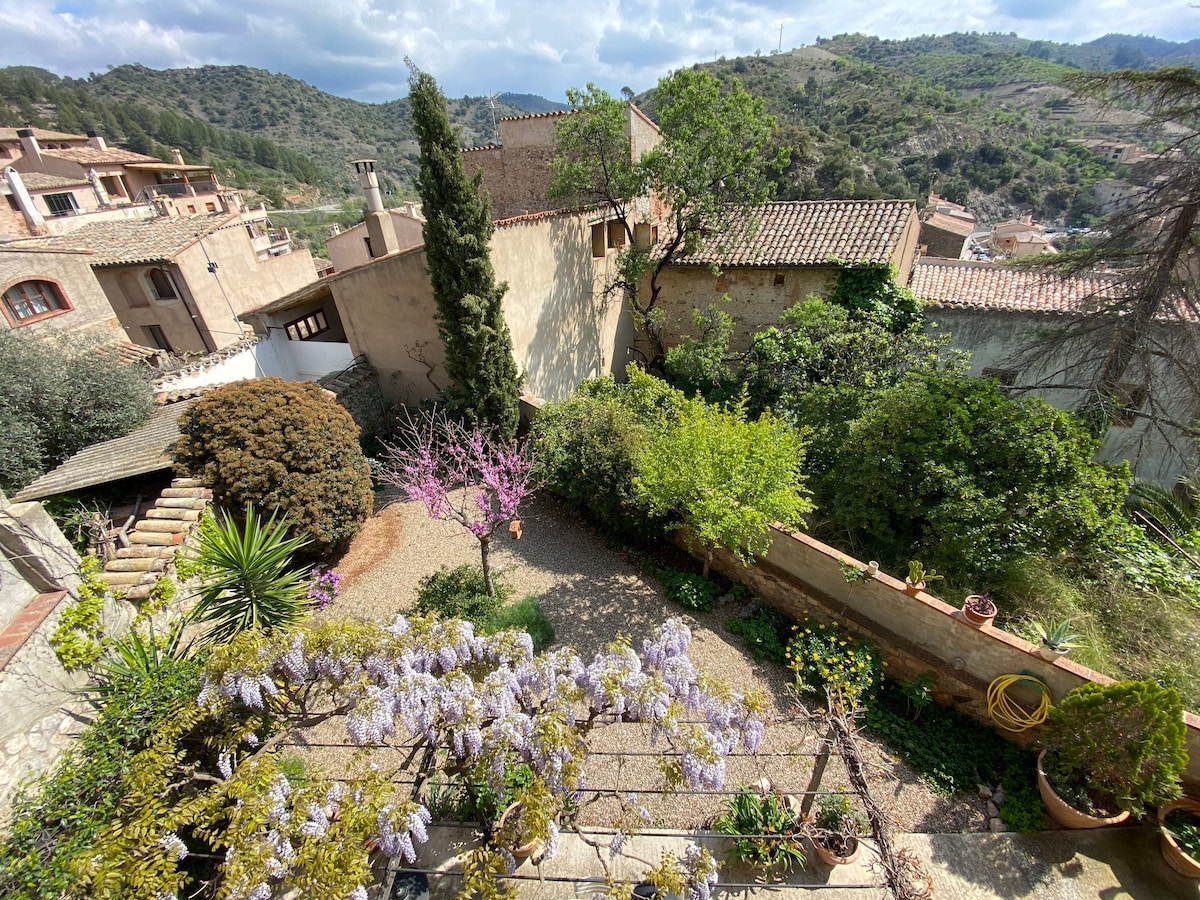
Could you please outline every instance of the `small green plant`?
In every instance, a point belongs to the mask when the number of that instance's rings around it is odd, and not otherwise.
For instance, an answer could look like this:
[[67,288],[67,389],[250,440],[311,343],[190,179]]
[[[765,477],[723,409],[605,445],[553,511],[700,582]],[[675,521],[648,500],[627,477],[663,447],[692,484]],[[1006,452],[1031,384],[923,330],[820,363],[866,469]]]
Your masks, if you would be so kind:
[[792,626],[791,620],[782,613],[764,605],[760,605],[744,617],[738,616],[731,617],[726,623],[727,630],[742,637],[754,658],[758,660],[768,660],[787,665],[787,642]]
[[713,821],[713,827],[718,833],[735,836],[729,857],[763,870],[778,869],[782,875],[794,868],[803,868],[806,859],[800,840],[803,824],[798,815],[781,795],[772,791],[761,793],[742,785],[735,795],[727,800],[723,812]]
[[718,593],[717,586],[700,575],[681,571],[667,567],[658,567],[646,560],[643,564],[643,572],[658,579],[668,599],[691,611],[708,612],[712,610]]
[[806,621],[795,625],[786,652],[787,663],[794,673],[797,690],[817,696],[821,700],[850,709],[855,708],[874,694],[881,679],[883,662],[878,648],[872,643],[847,637],[836,626]]
[[842,794],[822,794],[817,801],[817,810],[813,817],[813,825],[816,830],[814,837],[824,848],[836,856],[844,858],[850,856],[856,848],[859,836],[867,833],[869,825],[865,815],[853,807],[849,796]]
[[1031,620],[1030,628],[1036,640],[1043,644],[1051,650],[1064,652],[1075,647],[1081,635],[1072,632],[1072,623],[1070,619],[1065,619],[1052,623],[1047,627],[1037,620]]
[[168,575],[163,574],[156,581],[146,599],[141,605],[140,613],[144,615],[152,615],[161,610],[176,597],[176,587],[174,582]]
[[434,614],[444,618],[456,618],[470,621],[478,625],[487,622],[497,615],[509,596],[510,588],[497,579],[493,579],[494,596],[489,596],[482,566],[465,564],[454,568],[443,567],[437,572],[422,579],[418,585],[415,611],[420,614]]
[[850,584],[862,583],[872,580],[873,576],[868,570],[849,563],[840,563],[840,570],[845,581]]
[[510,629],[527,632],[532,637],[535,654],[554,642],[555,636],[554,628],[542,610],[539,599],[532,594],[511,605],[503,607],[490,617],[483,627],[483,632],[490,633]]
[[110,694],[130,680],[159,678],[166,670],[175,668],[179,662],[187,657],[190,647],[181,646],[181,637],[184,623],[179,619],[171,626],[166,635],[156,635],[152,620],[146,619],[147,633],[143,636],[136,623],[126,634],[112,641],[106,654],[97,661],[96,670],[97,684],[95,690],[101,694]]
[[108,586],[102,576],[102,562],[94,556],[85,556],[81,559],[80,568],[81,582],[77,590],[77,599],[63,610],[50,642],[65,668],[72,669],[87,666],[97,661],[103,653],[105,641],[101,619],[101,615]]
[[899,689],[909,703],[909,709],[914,721],[920,718],[921,712],[933,702],[933,691],[936,685],[936,677],[930,672],[922,672],[909,681],[898,682]]
[[928,584],[937,580],[943,580],[944,576],[940,575],[933,569],[925,570],[921,562],[917,560],[909,561],[907,581],[914,586],[922,584]]
[[1165,817],[1165,826],[1182,851],[1194,860],[1200,861],[1200,816],[1189,810],[1176,809]]
[[1081,808],[1083,812],[1127,810],[1136,815],[1143,815],[1147,806],[1158,805],[1181,794],[1180,776],[1187,762],[1183,708],[1178,692],[1149,681],[1126,681],[1108,685],[1089,683],[1073,689],[1050,712],[1043,730],[1043,741],[1047,751],[1045,771],[1056,791],[1073,804],[1083,793],[1092,809]]

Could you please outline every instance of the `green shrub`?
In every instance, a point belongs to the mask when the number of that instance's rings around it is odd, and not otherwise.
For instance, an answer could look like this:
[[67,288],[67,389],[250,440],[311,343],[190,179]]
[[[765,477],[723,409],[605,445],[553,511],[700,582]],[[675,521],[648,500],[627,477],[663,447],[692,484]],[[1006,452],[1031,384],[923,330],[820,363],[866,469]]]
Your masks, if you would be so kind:
[[[1070,691],[1049,713],[1042,736],[1047,752],[1048,777],[1053,769],[1061,778],[1054,781],[1055,788],[1081,788],[1099,810],[1126,810],[1141,816],[1147,806],[1155,806],[1180,795],[1180,776],[1187,763],[1183,706],[1177,691],[1146,681],[1126,681],[1108,685],[1085,684]],[[1071,791],[1071,799],[1079,796],[1078,791]]]
[[683,572],[669,567],[658,567],[646,560],[642,565],[643,573],[654,577],[660,582],[667,599],[693,611],[708,612],[712,610],[719,588],[714,584],[699,574]]
[[180,418],[181,437],[176,449],[176,466],[213,489],[215,502],[227,509],[242,509],[251,504],[265,512],[276,512],[286,518],[293,533],[309,536],[315,553],[325,554],[346,546],[372,510],[373,494],[368,465],[359,445],[359,429],[350,415],[312,382],[298,383],[269,378],[224,385],[202,395]]
[[768,606],[760,605],[745,617],[731,617],[726,623],[727,630],[742,637],[756,660],[767,660],[786,665],[787,661],[786,651],[787,643],[793,624],[786,615]]
[[555,638],[555,633],[552,625],[544,613],[537,597],[530,595],[511,605],[502,607],[489,618],[484,625],[483,630],[488,633],[511,629],[527,632],[533,639],[534,653],[539,652],[552,643]]
[[95,556],[83,556],[80,565],[81,582],[77,590],[77,598],[63,610],[56,627],[50,638],[50,643],[65,668],[69,669],[87,666],[97,661],[103,652],[105,640],[101,616],[108,586],[103,578],[101,561]]
[[489,621],[499,612],[509,596],[510,588],[497,579],[493,580],[496,595],[488,596],[484,575],[481,566],[462,565],[455,568],[442,567],[439,571],[422,579],[419,583],[414,611],[420,614],[433,614],[446,618],[458,618],[480,625]]

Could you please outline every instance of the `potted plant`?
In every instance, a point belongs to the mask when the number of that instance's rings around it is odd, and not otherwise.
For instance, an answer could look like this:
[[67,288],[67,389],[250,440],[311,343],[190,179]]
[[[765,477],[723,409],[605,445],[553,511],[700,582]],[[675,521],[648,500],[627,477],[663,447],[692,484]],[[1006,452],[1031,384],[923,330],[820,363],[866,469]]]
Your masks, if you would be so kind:
[[844,865],[855,861],[861,853],[860,835],[869,827],[865,817],[853,807],[849,797],[843,794],[825,794],[818,799],[816,812],[812,819],[812,842],[817,856],[828,866]]
[[968,595],[965,599],[962,608],[963,615],[967,622],[976,627],[982,627],[991,623],[994,619],[998,611],[996,605],[988,593]]
[[1158,819],[1162,833],[1161,849],[1165,860],[1174,870],[1187,877],[1200,878],[1200,802],[1186,798],[1181,798],[1162,805],[1158,810]]
[[926,571],[920,561],[914,560],[909,562],[908,573],[905,579],[906,591],[913,595],[925,590],[927,583],[944,578],[932,569]]
[[1126,681],[1108,685],[1089,683],[1072,690],[1049,713],[1042,735],[1043,749],[1038,758],[1039,792],[1053,820],[1066,827],[1093,828],[1120,822],[1132,815],[1142,815],[1148,805],[1159,805],[1180,795],[1180,776],[1187,763],[1183,706],[1177,691],[1149,681]]
[[803,868],[807,862],[800,839],[803,832],[803,822],[793,805],[777,791],[768,790],[758,791],[742,785],[736,794],[728,799],[722,812],[713,822],[714,831],[735,837],[729,857],[747,864],[763,873],[775,872],[784,875],[793,868]]
[[1051,661],[1055,660],[1066,654],[1075,646],[1081,635],[1071,632],[1072,623],[1068,618],[1057,622],[1052,622],[1048,628],[1037,620],[1031,621],[1030,626],[1034,633],[1038,643],[1038,653],[1044,659]]

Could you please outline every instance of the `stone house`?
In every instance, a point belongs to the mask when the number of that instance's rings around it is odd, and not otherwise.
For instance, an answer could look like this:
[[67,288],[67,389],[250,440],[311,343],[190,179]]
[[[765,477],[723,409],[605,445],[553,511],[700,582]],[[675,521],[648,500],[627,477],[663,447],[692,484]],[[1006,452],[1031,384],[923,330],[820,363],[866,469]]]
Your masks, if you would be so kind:
[[921,255],[954,259],[961,258],[968,238],[976,230],[976,218],[964,206],[950,202],[931,192],[926,206],[920,213],[920,225],[919,242],[924,248]]
[[[245,335],[237,315],[270,299],[285,295],[317,279],[309,252],[276,254],[256,243],[253,228],[239,211],[93,222],[66,234],[0,243],[0,287],[5,325],[10,328],[34,327],[39,331],[88,330],[112,337],[114,316],[127,340],[140,345],[181,353],[207,353],[229,346]],[[100,306],[102,296],[109,312]]]
[[[1003,390],[1039,396],[1060,409],[1076,409],[1084,395],[1078,385],[1089,383],[1094,371],[1080,371],[1078,366],[1097,366],[1098,358],[1082,362],[1078,349],[1059,347],[1039,356],[1028,352],[1085,311],[1097,297],[1111,296],[1115,283],[1104,276],[1080,276],[1062,280],[1050,274],[984,262],[923,259],[915,264],[910,288],[927,306],[927,324],[935,332],[952,334],[952,347],[969,352],[971,374],[996,378]],[[1160,396],[1159,401],[1173,407],[1156,425],[1137,412],[1147,412],[1147,385],[1142,379],[1147,371],[1162,370],[1151,360],[1138,360],[1129,370],[1130,383],[1121,386],[1126,408],[1114,411],[1099,458],[1108,461],[1129,460],[1135,475],[1169,485],[1195,465],[1194,444],[1182,429],[1168,423],[1191,423],[1197,414],[1185,397]],[[1161,347],[1178,342],[1192,347],[1200,324],[1163,323],[1157,339]]]
[[838,261],[867,262],[893,267],[899,282],[904,283],[916,257],[919,224],[914,200],[889,200],[881,201],[786,201],[769,203],[755,209],[750,217],[734,227],[732,235],[710,240],[696,254],[678,260],[661,274],[661,307],[666,317],[664,331],[669,344],[693,333],[692,310],[706,308],[728,296],[725,310],[735,321],[731,347],[744,350],[755,331],[778,322],[782,312],[811,294],[825,294],[833,285],[839,271]]

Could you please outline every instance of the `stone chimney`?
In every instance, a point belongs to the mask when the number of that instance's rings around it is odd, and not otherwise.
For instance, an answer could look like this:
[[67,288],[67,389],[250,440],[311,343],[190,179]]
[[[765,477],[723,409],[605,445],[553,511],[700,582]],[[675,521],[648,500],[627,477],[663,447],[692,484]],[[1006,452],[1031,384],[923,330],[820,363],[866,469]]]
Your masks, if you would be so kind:
[[16,200],[25,219],[29,234],[36,235],[45,233],[46,229],[44,218],[33,202],[19,174],[12,166],[5,168],[3,173],[11,194]]
[[365,222],[367,226],[369,247],[372,259],[398,252],[399,244],[389,215],[384,209],[377,178],[374,168],[374,160],[366,159],[353,161],[361,188],[363,189],[367,209]]
[[173,148],[171,152],[174,163],[181,166],[185,165],[185,161],[179,148]]
[[108,147],[104,138],[95,128],[87,130],[86,134],[88,139],[88,145],[92,148],[99,151],[107,151]]
[[30,157],[40,163],[42,162],[42,155],[40,147],[32,128],[22,128],[17,131],[17,135],[21,142],[23,149],[25,155]]

